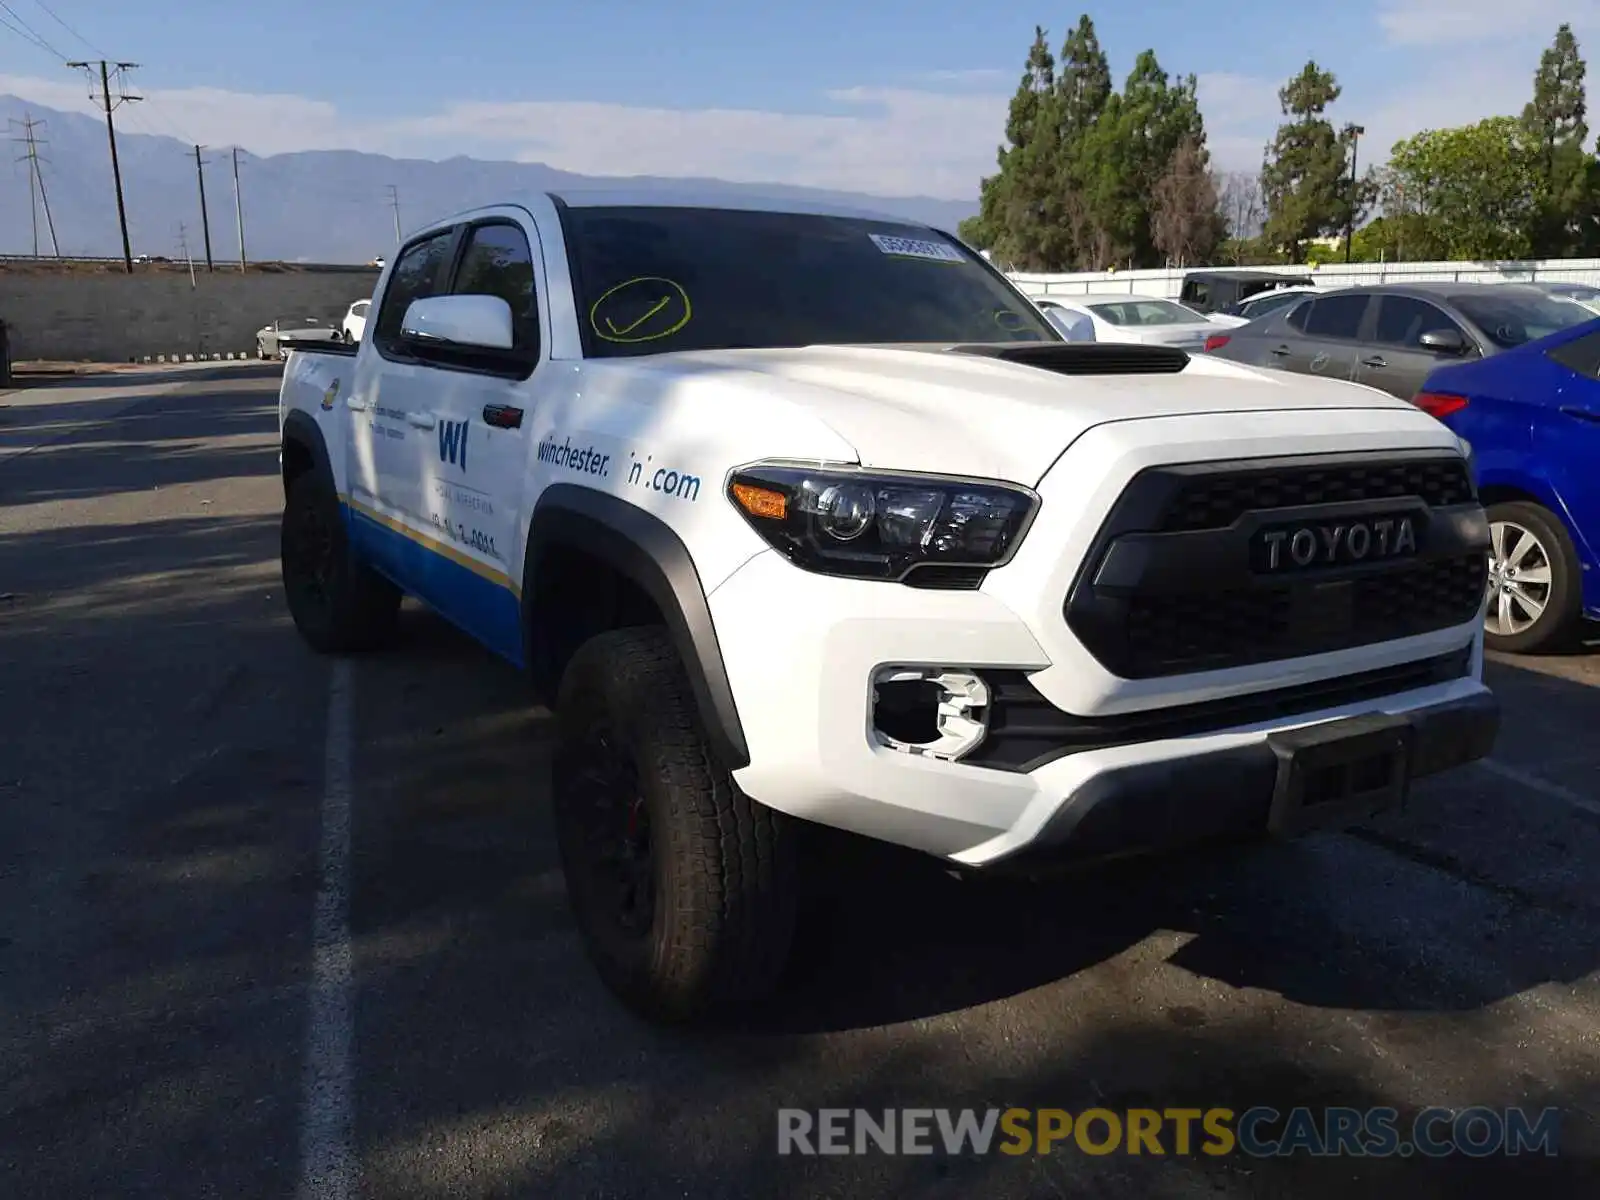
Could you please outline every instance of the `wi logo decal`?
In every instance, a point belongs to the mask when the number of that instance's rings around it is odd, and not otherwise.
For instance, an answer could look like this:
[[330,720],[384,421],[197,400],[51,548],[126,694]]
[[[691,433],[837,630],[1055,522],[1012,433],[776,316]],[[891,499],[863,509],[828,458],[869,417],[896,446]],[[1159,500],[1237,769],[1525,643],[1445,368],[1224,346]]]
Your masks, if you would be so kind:
[[446,462],[460,466],[464,471],[467,466],[467,443],[468,421],[442,421],[439,426],[439,453],[441,462]]

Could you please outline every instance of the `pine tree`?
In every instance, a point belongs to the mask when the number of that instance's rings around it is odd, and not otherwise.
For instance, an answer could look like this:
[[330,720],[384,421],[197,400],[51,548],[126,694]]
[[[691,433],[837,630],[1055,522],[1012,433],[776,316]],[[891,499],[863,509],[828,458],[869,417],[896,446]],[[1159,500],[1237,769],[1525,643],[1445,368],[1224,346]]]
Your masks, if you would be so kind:
[[1583,148],[1587,138],[1585,85],[1586,67],[1570,25],[1561,24],[1550,47],[1544,51],[1534,76],[1534,96],[1524,109],[1520,121],[1537,150],[1539,194],[1538,213],[1530,233],[1533,254],[1538,257],[1560,257],[1574,253],[1581,237],[1580,222],[1593,201],[1589,194],[1589,157]]
[[1313,59],[1278,93],[1282,113],[1291,119],[1280,126],[1264,158],[1261,181],[1267,212],[1265,240],[1288,253],[1294,263],[1304,262],[1304,243],[1311,238],[1342,233],[1351,202],[1351,185],[1346,176],[1354,127],[1337,132],[1324,114],[1342,92],[1332,73],[1322,71]]
[[1059,143],[1055,90],[1055,66],[1045,30],[1037,26],[1019,87],[1010,104],[1005,133],[1008,144],[997,151],[998,173],[982,181],[979,220],[968,231],[987,240],[995,258],[1025,270],[1047,269],[1052,265],[1044,249],[1050,236],[1049,211],[1054,195]]
[[1056,90],[1059,121],[1054,230],[1047,246],[1050,256],[1064,268],[1077,267],[1094,258],[1093,205],[1086,200],[1086,147],[1097,122],[1101,120],[1114,93],[1108,60],[1099,43],[1092,19],[1084,13],[1066,40],[1058,61]]

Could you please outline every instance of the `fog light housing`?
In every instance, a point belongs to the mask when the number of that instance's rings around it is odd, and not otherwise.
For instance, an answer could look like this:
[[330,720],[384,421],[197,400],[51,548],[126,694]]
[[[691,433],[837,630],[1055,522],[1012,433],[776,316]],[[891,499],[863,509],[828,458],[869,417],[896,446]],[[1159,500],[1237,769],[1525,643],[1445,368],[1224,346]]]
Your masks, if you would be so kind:
[[875,672],[872,682],[872,733],[877,743],[893,751],[954,762],[975,750],[987,736],[990,690],[982,678],[968,670],[943,667],[884,667]]

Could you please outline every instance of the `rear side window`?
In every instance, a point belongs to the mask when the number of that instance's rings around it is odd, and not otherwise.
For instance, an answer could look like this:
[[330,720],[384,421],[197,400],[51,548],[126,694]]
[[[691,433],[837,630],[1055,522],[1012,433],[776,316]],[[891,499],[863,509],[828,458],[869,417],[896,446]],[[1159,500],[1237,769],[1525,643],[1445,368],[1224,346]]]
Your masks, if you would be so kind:
[[1210,290],[1207,284],[1199,282],[1191,282],[1184,285],[1181,294],[1182,301],[1191,304],[1204,305],[1210,302]]
[[1547,351],[1548,358],[1587,378],[1600,380],[1600,329]]
[[1311,309],[1304,328],[1308,336],[1353,341],[1358,335],[1369,298],[1364,294],[1320,297],[1312,302]]
[[1425,333],[1454,330],[1466,336],[1457,323],[1436,306],[1415,297],[1388,295],[1381,298],[1376,326],[1375,339],[1379,343],[1403,347],[1420,348],[1420,339]]
[[444,230],[408,246],[397,259],[382,301],[373,337],[374,344],[381,350],[392,350],[399,339],[402,321],[410,304],[416,300],[438,294],[441,289],[443,272],[447,264],[447,256],[453,241],[454,230]]
[[516,340],[514,353],[521,355],[538,352],[538,313],[535,295],[531,249],[522,228],[510,223],[498,222],[478,226],[470,231],[452,290],[452,294],[491,295],[504,299],[511,308]]
[[1285,321],[1291,328],[1304,332],[1306,328],[1308,319],[1312,307],[1313,301],[1305,301],[1294,307],[1285,317]]

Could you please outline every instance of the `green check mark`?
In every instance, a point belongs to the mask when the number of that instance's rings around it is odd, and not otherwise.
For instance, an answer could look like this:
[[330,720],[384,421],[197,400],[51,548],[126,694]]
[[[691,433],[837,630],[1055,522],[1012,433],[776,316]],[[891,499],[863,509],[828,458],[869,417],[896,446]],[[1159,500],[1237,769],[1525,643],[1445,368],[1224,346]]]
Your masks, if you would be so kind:
[[664,297],[639,318],[624,328],[619,328],[608,315],[605,321],[615,335],[625,335],[634,330],[664,309],[670,303],[670,297]]

